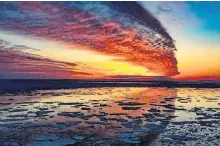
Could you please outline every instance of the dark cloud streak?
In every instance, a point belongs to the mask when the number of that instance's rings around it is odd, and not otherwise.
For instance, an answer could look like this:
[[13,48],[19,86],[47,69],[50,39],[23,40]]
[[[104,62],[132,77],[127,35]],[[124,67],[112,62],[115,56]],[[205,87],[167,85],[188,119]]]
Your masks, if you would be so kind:
[[[41,57],[41,56],[25,52],[22,51],[27,48],[31,49],[28,47],[23,45],[18,47],[18,45],[12,45],[8,42],[3,40],[0,40],[0,78],[74,78],[74,76],[81,75],[91,75],[93,74],[84,72],[78,71],[76,71],[75,67],[79,65],[76,63],[65,62],[52,60],[50,59]],[[34,47],[33,50],[35,50]]]

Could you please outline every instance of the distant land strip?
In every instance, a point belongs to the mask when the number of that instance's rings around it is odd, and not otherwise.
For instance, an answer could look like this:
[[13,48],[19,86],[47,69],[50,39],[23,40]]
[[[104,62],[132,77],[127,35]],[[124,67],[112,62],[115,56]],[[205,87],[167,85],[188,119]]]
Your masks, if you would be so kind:
[[55,79],[5,79],[0,79],[0,93],[8,91],[21,90],[33,90],[54,89],[64,89],[85,88],[91,88],[95,87],[99,88],[104,87],[158,87],[179,88],[220,88],[220,81],[130,81],[110,80],[82,80],[62,79],[63,80]]

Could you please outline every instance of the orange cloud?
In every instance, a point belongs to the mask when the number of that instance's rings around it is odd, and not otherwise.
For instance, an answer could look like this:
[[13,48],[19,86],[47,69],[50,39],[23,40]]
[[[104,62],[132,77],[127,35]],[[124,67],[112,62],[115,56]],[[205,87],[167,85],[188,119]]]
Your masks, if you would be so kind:
[[[83,10],[76,7],[73,9],[67,8],[62,5],[55,5],[54,3],[48,4],[43,4],[40,2],[25,2],[16,4],[24,11],[24,14],[18,13],[25,16],[28,12],[40,17],[37,21],[40,26],[36,25],[36,21],[35,18],[28,17],[24,20],[10,20],[3,22],[2,26],[6,29],[13,30],[24,33],[45,38],[51,40],[64,42],[70,46],[77,44],[87,46],[90,50],[108,55],[116,56],[134,65],[142,66],[153,72],[163,76],[171,76],[179,74],[177,67],[177,61],[174,52],[175,47],[171,38],[164,30],[158,21],[150,15],[147,11],[143,9],[141,14],[147,19],[149,18],[150,21],[143,20],[140,16],[133,17],[131,13],[126,11],[123,13],[116,10],[118,14],[113,17],[101,17],[100,14]],[[128,15],[128,21],[123,15]],[[127,20],[123,22],[123,18]]]

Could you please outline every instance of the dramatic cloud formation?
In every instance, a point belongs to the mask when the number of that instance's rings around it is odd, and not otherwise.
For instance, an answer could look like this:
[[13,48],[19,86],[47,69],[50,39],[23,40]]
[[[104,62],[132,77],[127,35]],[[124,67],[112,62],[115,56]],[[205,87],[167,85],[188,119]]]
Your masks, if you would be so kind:
[[[171,37],[161,25],[159,21],[154,18],[149,12],[140,5],[135,2],[12,2],[8,3],[0,4],[0,28],[9,31],[13,31],[19,34],[31,35],[44,38],[50,40],[63,42],[70,46],[77,44],[85,46],[90,50],[108,55],[119,57],[121,61],[125,61],[135,65],[139,65],[148,69],[149,71],[157,73],[163,76],[171,76],[179,74],[177,67],[177,61],[174,53],[175,47]],[[37,71],[32,71],[28,70],[31,65],[38,64],[42,65],[41,68],[51,67],[52,68],[57,67],[56,71],[58,75],[63,75],[72,74],[73,71],[65,70],[65,74],[61,73],[64,66],[75,66],[61,62],[56,62],[38,57],[28,57],[24,54],[21,55],[19,51],[14,51],[23,49],[26,46],[14,46],[6,50],[1,49],[1,60],[7,62],[12,59],[8,56],[3,58],[4,54],[16,54],[17,58],[13,58],[14,63],[22,64],[28,60],[28,64],[26,71],[35,74],[40,73]],[[2,66],[6,64],[1,61]],[[14,66],[14,72],[16,69],[14,64]]]

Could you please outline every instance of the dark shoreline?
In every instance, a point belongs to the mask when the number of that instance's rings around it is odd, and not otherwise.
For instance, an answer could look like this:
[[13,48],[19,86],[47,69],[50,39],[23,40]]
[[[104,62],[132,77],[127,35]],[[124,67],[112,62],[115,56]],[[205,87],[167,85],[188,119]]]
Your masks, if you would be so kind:
[[23,80],[17,79],[1,79],[0,82],[0,92],[4,92],[22,90],[33,90],[54,89],[67,89],[82,88],[103,87],[157,87],[178,88],[220,88],[220,81],[168,81],[130,81],[110,80],[74,80],[66,79],[60,80],[42,79],[38,80],[34,79],[21,79]]

